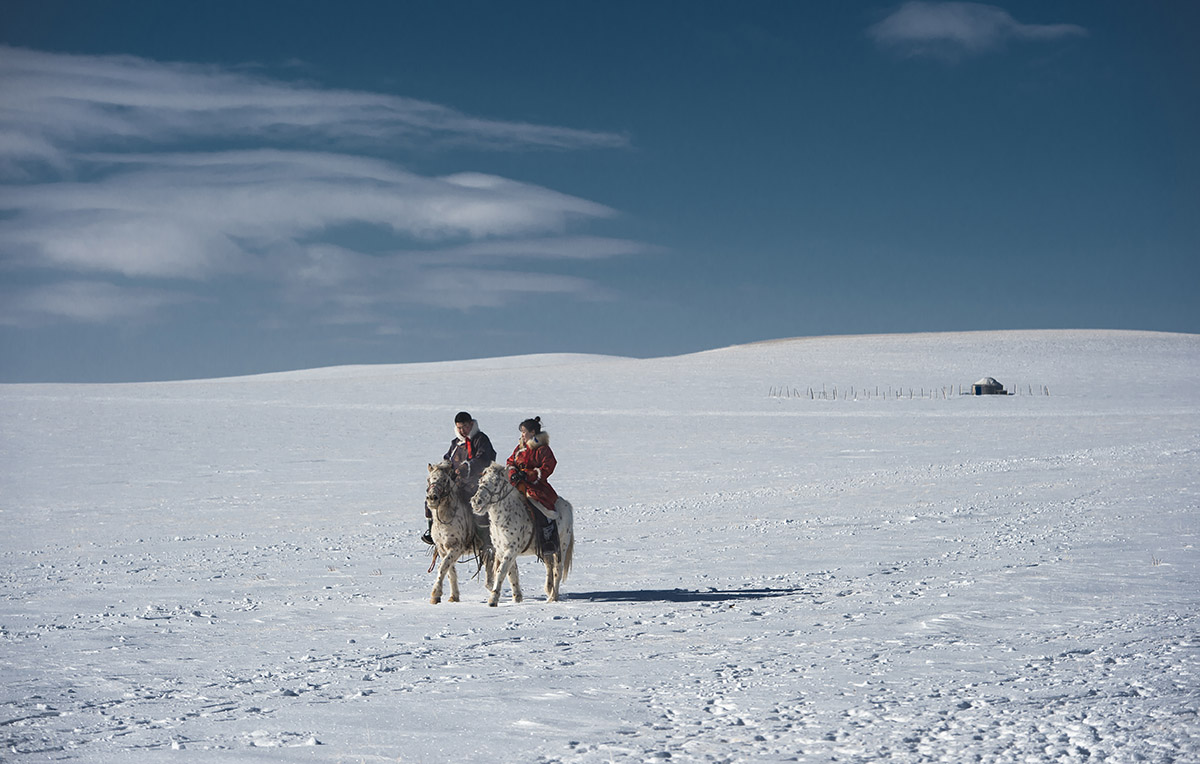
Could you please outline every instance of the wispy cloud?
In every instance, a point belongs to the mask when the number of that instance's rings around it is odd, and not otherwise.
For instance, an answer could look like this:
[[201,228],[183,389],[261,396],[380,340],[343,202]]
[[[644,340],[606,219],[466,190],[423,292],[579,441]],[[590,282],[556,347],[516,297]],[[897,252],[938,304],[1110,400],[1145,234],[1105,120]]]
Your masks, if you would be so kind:
[[78,160],[97,178],[91,181],[11,185],[0,188],[0,207],[10,212],[0,223],[0,248],[27,267],[46,267],[144,277],[201,279],[218,274],[250,270],[264,255],[287,250],[334,227],[356,223],[378,226],[429,243],[563,231],[572,220],[611,217],[611,209],[570,195],[493,176],[463,174],[437,178],[417,175],[380,160],[340,155],[260,150],[177,155],[86,156]]
[[652,250],[637,242],[626,240],[568,236],[529,240],[500,241],[436,250],[413,250],[367,254],[331,244],[312,244],[287,254],[286,283],[289,302],[300,305],[322,304],[330,318],[343,323],[378,321],[389,306],[397,304],[420,305],[463,310],[482,307],[497,307],[530,294],[568,294],[585,299],[604,299],[610,296],[607,290],[584,278],[542,272],[517,266],[517,262],[547,259],[591,259],[641,254]]
[[1019,22],[1003,9],[992,5],[964,2],[929,2],[913,0],[905,3],[885,18],[868,28],[868,34],[877,44],[909,55],[953,58],[964,55],[982,54],[999,49],[1010,41],[1049,41],[1088,35],[1086,28],[1072,24],[1027,24]]
[[128,56],[90,56],[49,53],[0,45],[0,118],[0,156],[8,162],[38,159],[60,164],[66,154],[81,145],[116,147],[163,145],[200,138],[221,140],[323,138],[358,146],[387,139],[414,145],[469,146],[501,149],[524,148],[567,149],[623,147],[628,137],[613,133],[477,118],[442,105],[392,95],[295,84],[210,66],[159,62]]
[[642,243],[623,239],[585,236],[566,236],[527,239],[492,240],[472,243],[443,250],[431,255],[441,263],[462,262],[491,263],[506,259],[550,259],[593,260],[648,253],[654,249]]
[[[13,306],[1,320],[10,324],[37,316],[95,322],[123,319],[169,305],[172,280],[200,284],[235,275],[252,281],[294,307],[305,298],[316,308],[365,317],[387,304],[427,304],[460,307],[499,305],[535,291],[589,293],[599,289],[583,279],[511,268],[514,260],[579,260],[640,254],[650,249],[636,242],[570,234],[573,228],[617,214],[609,207],[543,187],[483,173],[465,172],[438,177],[419,175],[371,153],[401,144],[414,151],[461,146],[504,150],[620,148],[629,144],[624,135],[477,118],[440,105],[387,95],[298,85],[213,67],[162,63],[124,56],[102,57],[54,54],[0,46],[0,179],[0,268],[61,275],[62,283],[8,295]],[[352,227],[375,229],[407,244],[384,252],[362,252],[338,233]]]
[[141,319],[160,310],[190,302],[195,299],[182,293],[144,287],[119,286],[104,282],[80,280],[69,280],[21,289],[10,287],[0,288],[0,325],[21,327],[36,326],[61,320],[86,323],[105,323],[118,320]]

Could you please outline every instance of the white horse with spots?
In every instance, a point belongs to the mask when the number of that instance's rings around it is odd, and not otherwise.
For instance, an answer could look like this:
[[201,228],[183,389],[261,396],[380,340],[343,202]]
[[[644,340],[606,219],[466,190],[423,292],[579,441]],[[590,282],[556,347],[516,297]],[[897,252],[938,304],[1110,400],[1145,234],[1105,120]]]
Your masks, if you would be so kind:
[[452,466],[447,460],[436,465],[429,465],[426,502],[432,517],[431,535],[435,543],[435,555],[441,558],[436,582],[431,594],[431,604],[437,604],[441,601],[444,579],[449,576],[451,590],[450,602],[458,602],[460,598],[457,578],[456,565],[462,555],[473,552],[487,571],[487,589],[492,589],[492,569],[489,550],[482,548],[477,539],[475,518],[468,500],[461,492],[455,480]]
[[[504,579],[508,577],[512,587],[514,602],[521,602],[523,598],[519,582],[516,561],[518,555],[538,554],[532,509],[523,496],[509,482],[505,465],[493,464],[483,471],[477,491],[470,501],[475,514],[488,514],[490,521],[490,532],[495,555],[495,565],[489,580],[489,606],[497,606]],[[559,553],[544,556],[547,575],[545,589],[549,602],[559,601],[559,587],[571,569],[574,543],[573,528],[573,509],[570,503],[560,497],[556,505]]]

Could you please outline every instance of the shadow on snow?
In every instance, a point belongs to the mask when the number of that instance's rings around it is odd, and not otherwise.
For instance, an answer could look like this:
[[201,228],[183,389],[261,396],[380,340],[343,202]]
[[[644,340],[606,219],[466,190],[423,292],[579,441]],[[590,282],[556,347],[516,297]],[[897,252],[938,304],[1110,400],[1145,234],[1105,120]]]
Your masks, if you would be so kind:
[[618,591],[576,592],[563,594],[565,600],[584,600],[596,602],[671,602],[679,603],[696,602],[713,602],[754,600],[795,595],[805,593],[802,589],[796,588],[782,589],[759,588],[755,589],[720,590],[710,589],[701,591],[681,589],[636,590]]

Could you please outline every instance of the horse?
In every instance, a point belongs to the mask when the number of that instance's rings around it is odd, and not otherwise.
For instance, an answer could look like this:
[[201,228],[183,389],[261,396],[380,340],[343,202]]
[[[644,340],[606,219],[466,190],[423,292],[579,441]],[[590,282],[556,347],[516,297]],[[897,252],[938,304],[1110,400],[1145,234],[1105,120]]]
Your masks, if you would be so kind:
[[[495,566],[489,581],[489,606],[497,606],[503,582],[507,574],[512,586],[514,602],[521,602],[523,598],[519,582],[516,561],[518,555],[537,554],[536,528],[531,512],[535,511],[509,481],[505,466],[494,463],[482,472],[477,491],[471,499],[471,507],[477,515],[488,514],[495,557]],[[560,497],[555,508],[559,515],[557,525],[560,545],[558,553],[543,556],[547,574],[545,589],[549,602],[559,601],[559,587],[571,569],[574,544],[573,521],[573,508],[570,503]]]
[[456,563],[463,554],[473,551],[486,569],[488,590],[492,588],[492,568],[487,550],[477,542],[475,519],[468,501],[459,490],[452,465],[447,460],[435,465],[428,465],[427,491],[426,502],[432,517],[431,535],[435,543],[435,557],[440,556],[441,562],[430,600],[431,604],[437,604],[441,601],[444,579],[449,575],[451,591],[450,602],[458,602],[460,598],[457,578]]

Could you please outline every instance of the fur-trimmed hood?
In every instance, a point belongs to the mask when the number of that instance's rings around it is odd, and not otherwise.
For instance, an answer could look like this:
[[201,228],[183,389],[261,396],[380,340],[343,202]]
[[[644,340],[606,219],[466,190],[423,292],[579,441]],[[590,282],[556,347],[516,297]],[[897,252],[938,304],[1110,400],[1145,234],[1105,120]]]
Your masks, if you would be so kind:
[[457,427],[454,431],[454,442],[462,443],[466,440],[474,439],[480,432],[477,420],[471,420],[471,427],[468,435],[465,439],[458,434]]
[[550,445],[550,434],[544,430],[522,443],[518,443],[514,453],[522,451],[532,451],[541,447]]

